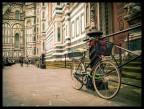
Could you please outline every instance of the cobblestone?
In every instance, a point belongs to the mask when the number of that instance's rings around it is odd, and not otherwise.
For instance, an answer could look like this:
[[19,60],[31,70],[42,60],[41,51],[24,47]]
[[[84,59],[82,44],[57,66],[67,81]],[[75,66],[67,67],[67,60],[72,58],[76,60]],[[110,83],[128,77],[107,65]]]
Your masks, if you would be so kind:
[[141,106],[141,92],[140,94],[132,91],[133,87],[128,86],[124,88],[120,89],[120,91],[116,97],[110,100],[106,100],[101,98],[93,91],[89,90],[84,87],[80,90],[77,90],[72,87],[70,75],[70,69],[41,69],[36,67],[30,64],[27,68],[25,64],[21,68],[19,64],[16,64],[10,67],[5,67],[3,70],[3,106]]

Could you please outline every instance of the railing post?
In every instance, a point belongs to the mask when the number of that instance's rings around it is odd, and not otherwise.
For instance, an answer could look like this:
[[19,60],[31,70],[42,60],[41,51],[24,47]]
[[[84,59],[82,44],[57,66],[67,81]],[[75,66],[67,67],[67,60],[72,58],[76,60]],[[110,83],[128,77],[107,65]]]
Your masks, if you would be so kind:
[[65,55],[65,69],[66,67],[66,53]]
[[[122,65],[122,52],[120,47],[119,50],[119,66]],[[122,66],[120,69],[120,73],[122,77],[122,72],[123,68]],[[118,45],[121,47],[121,44]]]
[[130,50],[130,46],[129,39],[129,34],[127,37],[127,46],[128,48],[126,49]]

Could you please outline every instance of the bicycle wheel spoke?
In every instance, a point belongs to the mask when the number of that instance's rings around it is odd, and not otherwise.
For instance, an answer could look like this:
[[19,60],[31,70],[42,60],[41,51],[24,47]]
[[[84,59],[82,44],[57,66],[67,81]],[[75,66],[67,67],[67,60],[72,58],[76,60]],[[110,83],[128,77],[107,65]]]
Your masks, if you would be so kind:
[[74,61],[71,68],[71,73],[72,83],[74,88],[79,90],[80,89],[81,89],[83,85],[82,80],[82,75],[83,77],[82,73],[83,69],[81,68],[83,68],[82,64],[78,61]]
[[[100,62],[95,68],[93,72],[93,79],[94,87],[99,96],[106,99],[110,99],[114,97],[118,92],[120,87],[121,81],[119,72],[117,68],[113,63],[109,62]],[[100,79],[95,80],[94,77],[95,75],[99,75],[101,74],[102,75],[98,78]]]

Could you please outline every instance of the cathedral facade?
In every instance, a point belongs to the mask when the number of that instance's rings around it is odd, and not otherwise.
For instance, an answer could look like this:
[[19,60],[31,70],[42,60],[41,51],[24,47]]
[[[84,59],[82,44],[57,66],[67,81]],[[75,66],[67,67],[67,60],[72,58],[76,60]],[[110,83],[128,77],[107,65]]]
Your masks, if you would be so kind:
[[4,2],[3,5],[3,32],[2,36],[3,34],[2,40],[3,38],[3,57],[16,58],[17,58],[20,56],[27,56],[32,57],[34,54],[35,56],[36,38],[36,34],[35,30],[36,25],[35,20],[36,20],[35,9],[35,3],[31,3],[15,2]]
[[[120,2],[116,3],[117,2],[111,3],[106,3],[98,2],[94,3],[62,2],[2,2],[3,10],[3,18],[2,22],[3,28],[2,32],[3,46],[3,57],[5,58],[7,57],[16,59],[20,56],[27,56],[32,58],[39,57],[42,53],[46,53],[46,60],[49,61],[60,60],[64,60],[66,55],[71,51],[77,48],[85,47],[88,45],[82,41],[88,37],[86,34],[91,31],[91,28],[95,26],[99,30],[103,32],[102,37],[106,37],[105,36],[134,26],[136,23],[135,21],[139,21],[138,24],[141,24],[141,21],[136,19],[134,22],[132,19],[135,17],[129,17],[125,8],[129,3]],[[139,27],[138,30],[139,31],[131,33],[131,37],[135,35],[135,38],[130,38],[131,44],[131,50],[141,51],[140,45],[141,37],[141,30]],[[122,34],[116,35],[108,39],[114,42],[118,43],[123,41],[122,47],[127,48],[126,38],[129,34],[127,32]],[[133,6],[138,7],[135,3]],[[136,9],[139,11],[139,7]]]

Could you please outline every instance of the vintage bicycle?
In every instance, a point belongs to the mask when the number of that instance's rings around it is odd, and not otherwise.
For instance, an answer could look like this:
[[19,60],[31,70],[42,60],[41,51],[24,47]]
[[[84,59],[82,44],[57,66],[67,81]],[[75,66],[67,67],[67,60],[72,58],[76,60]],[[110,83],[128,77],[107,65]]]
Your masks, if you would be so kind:
[[[75,89],[80,90],[85,84],[88,89],[89,84],[90,86],[91,84],[93,88],[99,96],[105,99],[111,99],[117,95],[120,89],[121,83],[121,77],[120,68],[126,64],[140,57],[141,56],[138,56],[135,58],[127,62],[122,65],[118,66],[118,64],[112,53],[112,48],[115,46],[119,47],[118,45],[108,41],[103,38],[97,37],[89,37],[89,38],[84,40],[84,41],[89,42],[90,45],[88,49],[77,49],[71,53],[76,54],[82,54],[82,56],[77,58],[77,57],[72,58],[71,73],[72,84]],[[112,59],[106,60],[104,60],[103,56],[111,56]],[[91,61],[86,66],[86,58],[90,58]],[[89,57],[86,56],[86,54],[89,50]],[[90,71],[87,69],[91,68],[91,70]],[[129,52],[132,52],[128,50],[126,50]],[[119,48],[123,49],[122,47]]]

